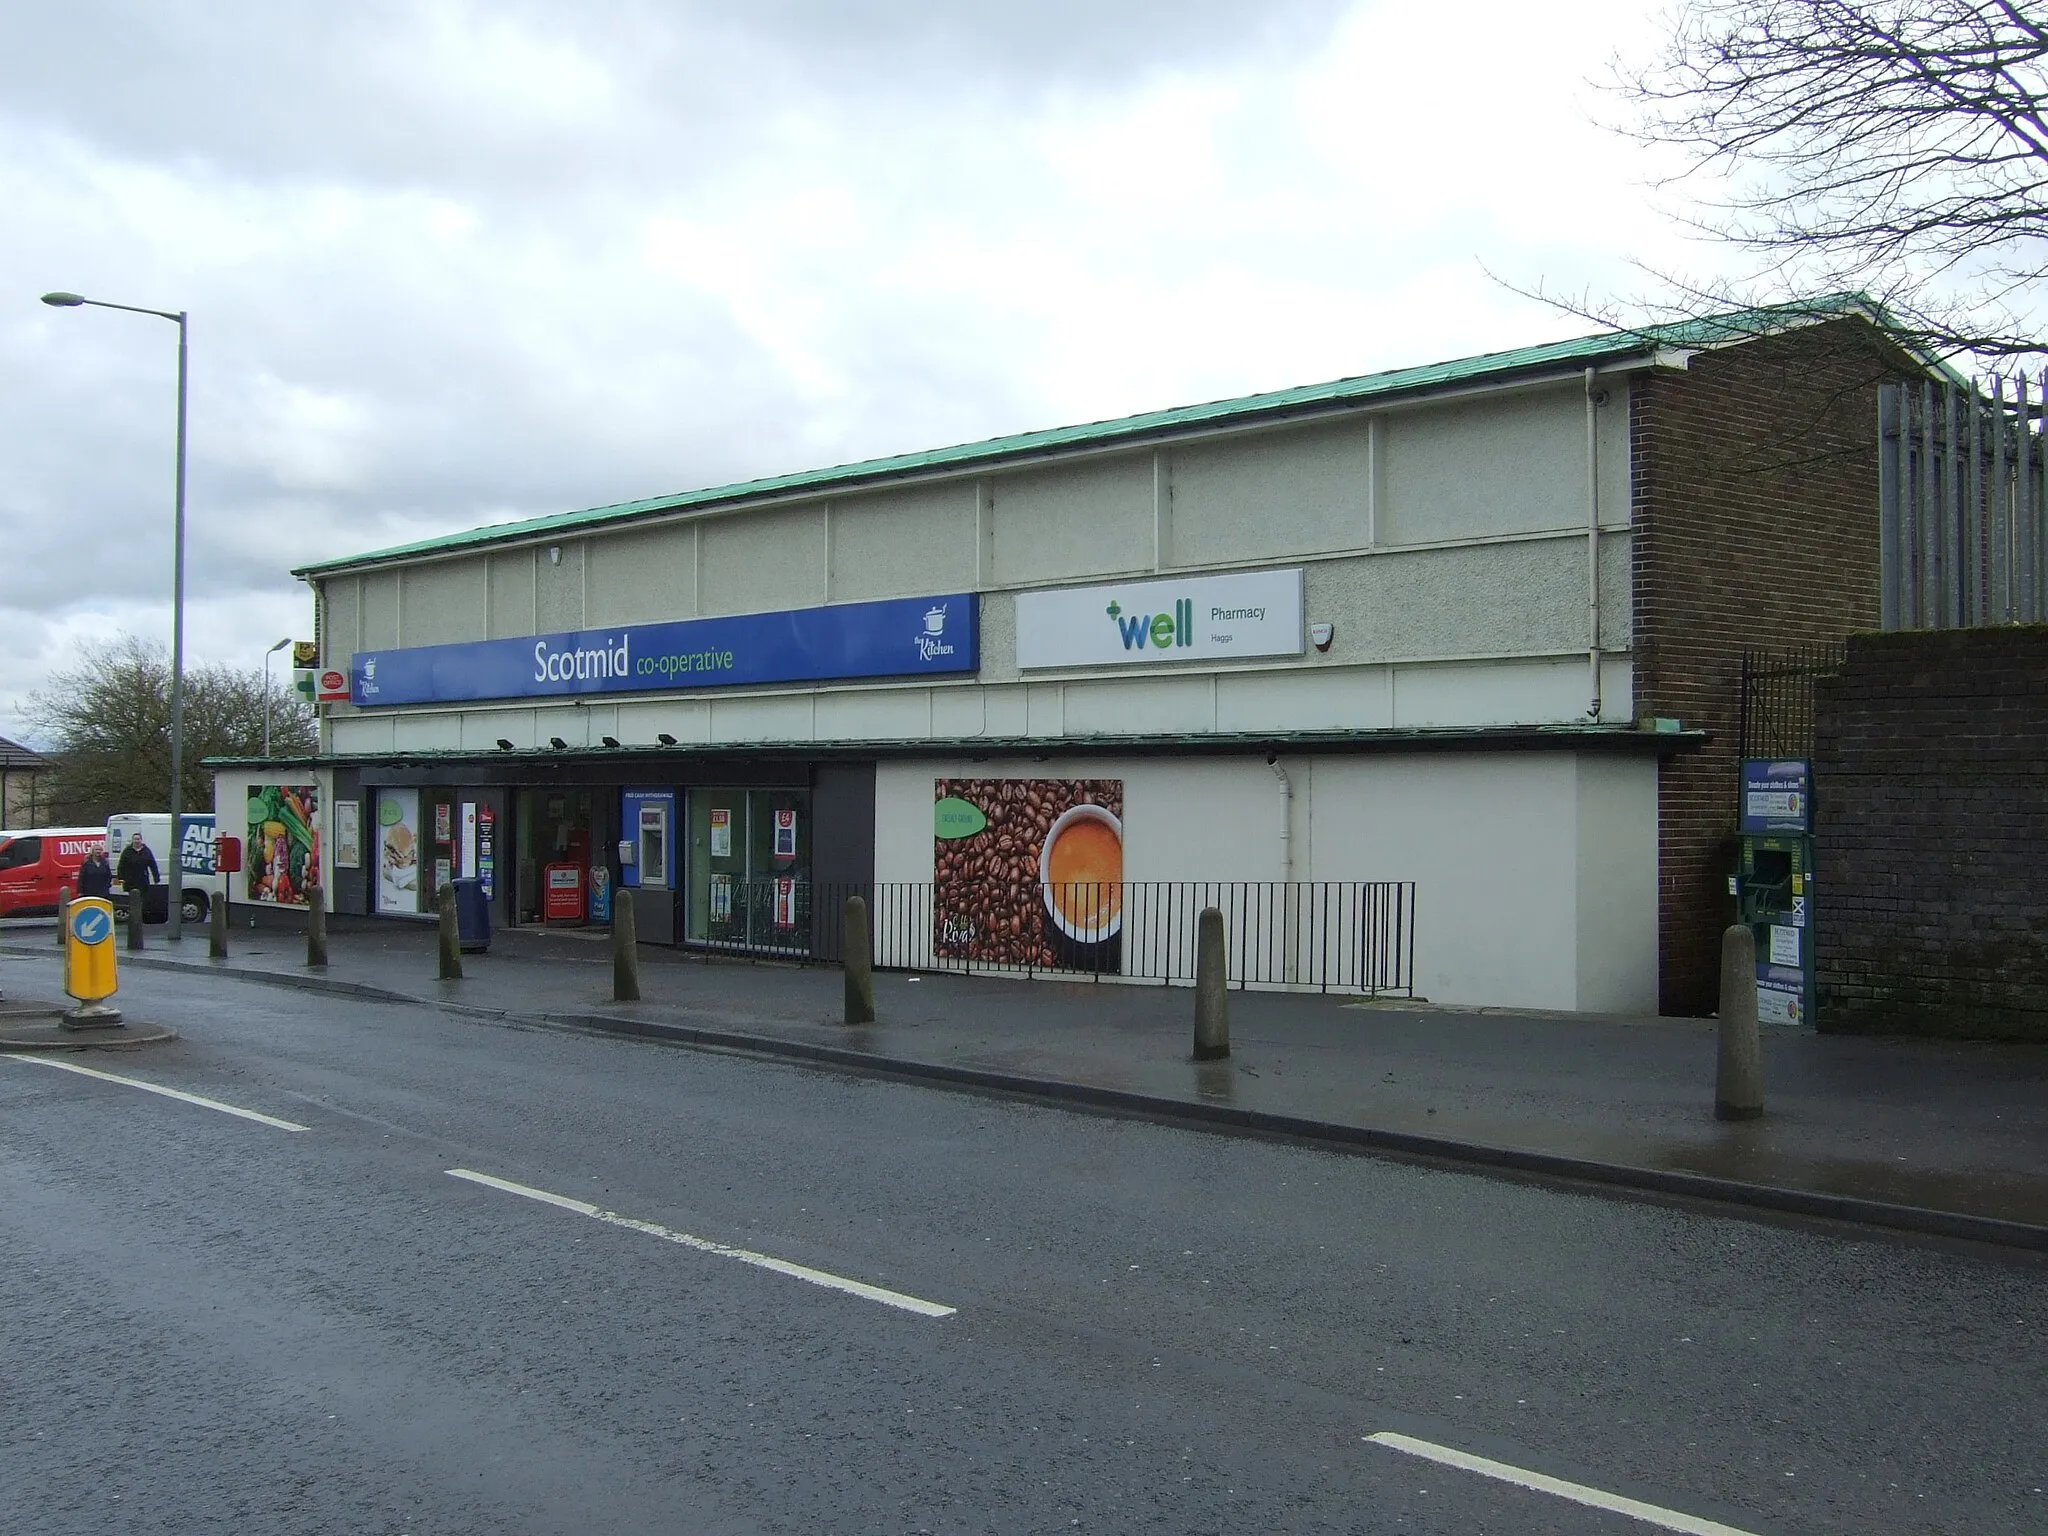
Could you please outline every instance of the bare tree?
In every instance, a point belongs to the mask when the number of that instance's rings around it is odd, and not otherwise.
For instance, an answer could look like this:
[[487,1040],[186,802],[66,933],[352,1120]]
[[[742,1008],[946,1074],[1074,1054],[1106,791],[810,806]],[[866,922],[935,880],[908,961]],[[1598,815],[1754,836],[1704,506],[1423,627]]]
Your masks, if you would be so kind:
[[1691,158],[1686,178],[1724,178],[1699,226],[1756,253],[1761,260],[1749,283],[1710,285],[1673,280],[1664,313],[1681,315],[1847,290],[1869,295],[1889,311],[1901,336],[1927,353],[2011,357],[2044,350],[2025,330],[2025,313],[2048,275],[2048,9],[2011,0],[1685,0],[1663,55],[1647,69],[1620,69],[1620,89],[1640,114],[1633,133],[1647,143],[1676,146]]
[[[48,686],[29,697],[28,718],[56,744],[51,815],[62,822],[95,823],[118,811],[167,811],[170,770],[169,666],[161,647],[127,636],[83,647],[76,663],[52,676]],[[263,739],[265,681],[261,669],[247,671],[215,665],[185,671],[185,739],[181,765],[183,810],[206,811],[213,803],[212,772],[202,766],[207,757],[261,755]],[[310,707],[290,689],[273,684],[270,691],[270,736],[275,753],[304,755],[317,747],[317,727]]]

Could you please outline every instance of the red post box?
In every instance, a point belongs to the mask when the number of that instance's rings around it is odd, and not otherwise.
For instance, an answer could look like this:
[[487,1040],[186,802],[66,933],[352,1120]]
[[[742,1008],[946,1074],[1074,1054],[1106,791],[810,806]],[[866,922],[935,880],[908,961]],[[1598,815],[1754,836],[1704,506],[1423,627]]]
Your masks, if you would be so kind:
[[230,836],[220,836],[215,839],[214,850],[216,872],[223,874],[233,874],[242,870],[242,839]]

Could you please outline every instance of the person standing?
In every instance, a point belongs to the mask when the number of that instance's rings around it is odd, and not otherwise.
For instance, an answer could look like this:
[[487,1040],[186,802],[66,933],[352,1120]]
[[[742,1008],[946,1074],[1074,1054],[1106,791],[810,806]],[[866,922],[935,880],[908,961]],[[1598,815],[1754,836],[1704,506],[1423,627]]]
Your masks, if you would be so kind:
[[125,891],[131,892],[139,890],[146,893],[149,887],[160,879],[160,871],[154,856],[139,833],[135,833],[120,854],[115,873]]
[[94,845],[80,864],[77,896],[111,898],[114,872],[109,862],[103,845]]

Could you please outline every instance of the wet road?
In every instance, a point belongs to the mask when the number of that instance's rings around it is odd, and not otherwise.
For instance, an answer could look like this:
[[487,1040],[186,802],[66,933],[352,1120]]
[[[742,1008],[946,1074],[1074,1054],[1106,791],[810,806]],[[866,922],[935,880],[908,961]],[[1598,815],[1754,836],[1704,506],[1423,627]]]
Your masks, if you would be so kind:
[[2048,1527],[2048,1275],[2038,1263],[1695,1212],[696,1053],[147,972],[125,979],[123,1005],[185,1031],[177,1046],[65,1059],[133,1082],[0,1059],[1,1526],[43,1532],[191,1530],[439,1532],[1640,1531],[2036,1531]]

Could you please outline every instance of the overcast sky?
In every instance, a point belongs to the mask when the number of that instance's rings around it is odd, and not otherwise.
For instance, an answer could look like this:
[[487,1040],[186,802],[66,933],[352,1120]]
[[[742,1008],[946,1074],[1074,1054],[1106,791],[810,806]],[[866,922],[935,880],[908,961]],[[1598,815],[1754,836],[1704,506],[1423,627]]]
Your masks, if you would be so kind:
[[1555,339],[1594,329],[1493,280],[1612,295],[1645,290],[1627,258],[1713,271],[1648,184],[1661,167],[1606,126],[1621,110],[1594,87],[1610,57],[1653,47],[1655,18],[1612,3],[1348,3],[1344,0],[759,0],[720,5],[676,1],[70,0],[12,10],[0,65],[0,708],[0,735],[34,738],[23,708],[83,638],[170,635],[175,327],[144,316],[39,305],[44,290],[192,313],[187,659],[257,666],[272,641],[311,633],[309,596],[291,566],[453,529]]

